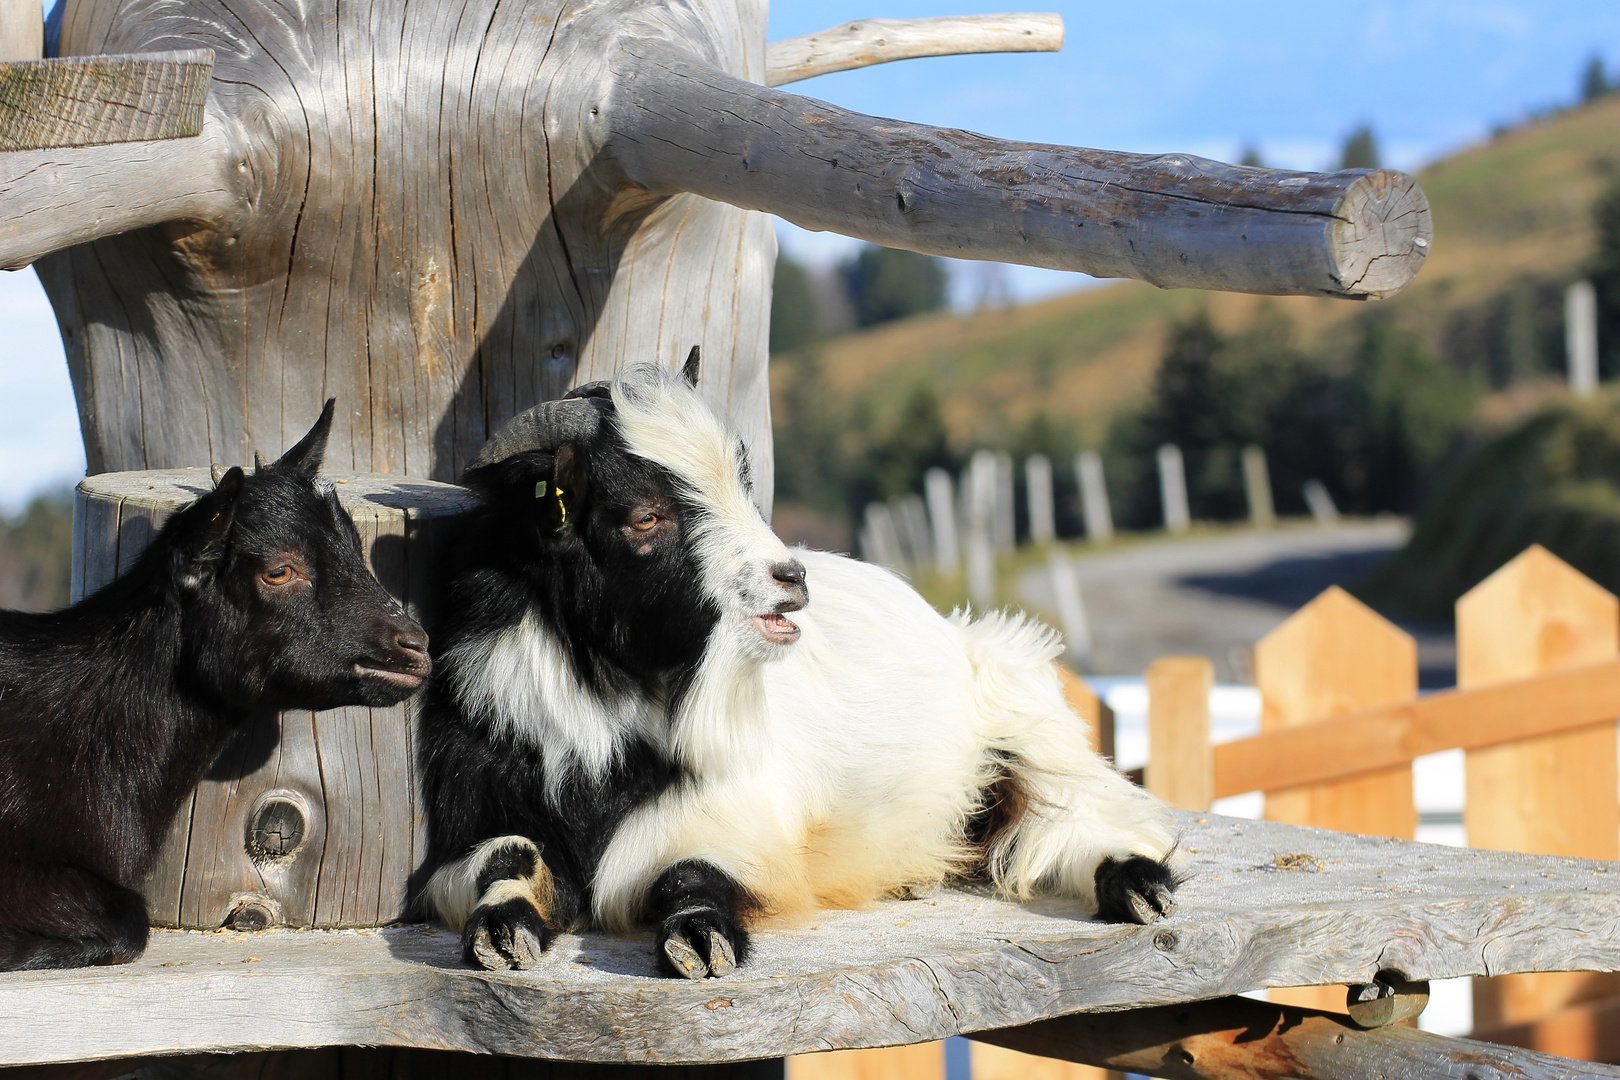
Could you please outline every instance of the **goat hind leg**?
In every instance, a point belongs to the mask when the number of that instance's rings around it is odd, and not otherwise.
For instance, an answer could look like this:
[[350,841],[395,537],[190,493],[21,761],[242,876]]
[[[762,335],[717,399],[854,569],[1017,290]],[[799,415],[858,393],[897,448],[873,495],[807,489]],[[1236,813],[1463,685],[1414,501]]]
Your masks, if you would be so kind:
[[450,926],[460,925],[464,960],[468,965],[489,970],[523,970],[535,967],[554,936],[547,920],[551,917],[556,886],[536,844],[524,836],[513,835],[484,841],[467,856],[439,869],[430,881],[427,891],[440,915]]
[[654,883],[651,893],[651,910],[658,923],[656,955],[661,966],[667,973],[690,979],[729,976],[746,958],[750,940],[740,921],[742,910],[749,905],[746,891],[727,874],[705,861],[688,859],[669,868]]
[[0,862],[0,971],[86,967],[124,963],[139,957],[146,947],[150,925],[144,900],[138,893],[79,868],[39,863]]

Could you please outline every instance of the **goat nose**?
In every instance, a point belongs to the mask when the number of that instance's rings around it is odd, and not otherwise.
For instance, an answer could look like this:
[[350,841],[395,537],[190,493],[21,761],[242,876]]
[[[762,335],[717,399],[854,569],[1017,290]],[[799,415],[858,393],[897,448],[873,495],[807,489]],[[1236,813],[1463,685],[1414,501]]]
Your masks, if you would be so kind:
[[798,588],[804,585],[806,577],[804,565],[797,560],[789,560],[774,564],[771,569],[773,579],[786,586]]
[[397,629],[393,638],[393,645],[396,650],[415,659],[426,657],[428,642],[425,632],[418,627],[412,626],[408,628]]

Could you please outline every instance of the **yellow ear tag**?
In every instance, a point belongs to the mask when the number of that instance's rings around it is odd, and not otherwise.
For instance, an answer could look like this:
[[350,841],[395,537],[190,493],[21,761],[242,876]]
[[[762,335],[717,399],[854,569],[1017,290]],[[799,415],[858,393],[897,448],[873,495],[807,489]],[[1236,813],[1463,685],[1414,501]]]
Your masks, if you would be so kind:
[[566,524],[566,506],[563,500],[564,490],[559,487],[555,489],[559,510],[559,528]]

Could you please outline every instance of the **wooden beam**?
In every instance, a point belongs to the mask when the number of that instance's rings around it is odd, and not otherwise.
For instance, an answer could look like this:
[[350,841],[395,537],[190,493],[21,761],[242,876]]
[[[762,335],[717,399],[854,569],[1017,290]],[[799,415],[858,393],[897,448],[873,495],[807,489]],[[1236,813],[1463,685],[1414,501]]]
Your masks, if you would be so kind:
[[1610,997],[1568,1006],[1532,1021],[1500,1026],[1476,1026],[1473,1038],[1493,1043],[1516,1046],[1584,1061],[1620,1062],[1620,997]]
[[1471,1080],[1565,1080],[1569,1077],[1620,1078],[1620,1068],[1571,1061],[1539,1052],[1446,1037],[1396,1025],[1364,1031],[1342,1016],[1237,997],[1123,1013],[1070,1015],[1021,1027],[970,1034],[971,1038],[1030,1053],[1175,1080],[1428,1080],[1434,1077],[1467,1077]]
[[202,129],[205,105],[215,57],[208,49],[154,53],[72,57],[0,63],[0,152],[181,138],[198,135]]
[[1213,682],[1213,664],[1205,657],[1165,657],[1155,661],[1145,674],[1149,713],[1148,720],[1149,755],[1144,774],[1146,788],[1171,805],[1184,810],[1207,811],[1211,802],[1210,708],[1209,697]]
[[1276,791],[1393,767],[1444,749],[1487,747],[1613,721],[1620,716],[1620,660],[1541,675],[1483,689],[1442,691],[1417,699],[1353,713],[1332,721],[1278,730],[1214,747],[1216,798],[1256,791]]
[[1416,275],[1430,248],[1432,229],[1426,198],[1410,176],[1383,170],[1319,174],[1243,168],[1182,154],[1142,155],[1005,141],[960,131],[874,118],[731,76],[666,44],[627,42],[623,69],[610,76],[617,89],[602,92],[605,148],[624,171],[626,183],[655,194],[692,193],[748,209],[772,212],[808,229],[834,231],[876,243],[937,255],[1008,262],[1150,281],[1158,285],[1268,294],[1374,297],[1395,293]]
[[0,0],[0,62],[34,60],[43,57],[43,40],[44,20],[41,0]]
[[766,85],[775,87],[821,75],[912,58],[967,54],[1060,51],[1064,38],[1064,25],[1060,14],[1003,14],[912,19],[866,19],[835,26],[819,33],[777,41],[768,45]]

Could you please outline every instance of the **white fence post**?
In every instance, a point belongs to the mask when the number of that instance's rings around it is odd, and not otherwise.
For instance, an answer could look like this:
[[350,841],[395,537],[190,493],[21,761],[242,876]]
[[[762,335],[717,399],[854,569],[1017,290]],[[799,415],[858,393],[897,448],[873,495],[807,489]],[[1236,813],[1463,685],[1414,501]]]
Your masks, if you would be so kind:
[[1303,486],[1303,496],[1313,517],[1319,525],[1332,525],[1338,521],[1339,515],[1333,499],[1323,483],[1316,479],[1309,479]]
[[966,535],[967,584],[970,602],[982,611],[994,607],[996,596],[995,551],[993,531],[996,506],[996,481],[997,465],[994,454],[986,450],[979,450],[973,456],[970,463],[968,493],[968,519]]
[[882,502],[870,502],[865,509],[865,521],[860,537],[863,559],[881,565],[902,574],[907,574],[907,568],[899,537],[889,507]]
[[928,470],[924,479],[927,506],[934,543],[934,559],[936,571],[941,574],[950,575],[957,573],[960,565],[957,524],[957,509],[952,478],[946,470],[936,467]]
[[994,453],[995,471],[994,517],[994,545],[997,552],[1010,552],[1016,548],[1015,492],[1013,459],[1010,454],[1004,451]]
[[1051,461],[1043,454],[1035,454],[1026,459],[1026,483],[1030,538],[1033,543],[1046,544],[1055,540],[1055,510]]
[[1569,388],[1576,397],[1587,397],[1594,393],[1598,385],[1598,352],[1596,299],[1595,288],[1591,282],[1583,280],[1569,286],[1565,295],[1566,344]]
[[1172,533],[1185,533],[1190,525],[1190,515],[1182,454],[1178,447],[1172,444],[1164,444],[1156,451],[1165,529]]
[[1265,451],[1257,445],[1249,445],[1243,449],[1242,464],[1244,481],[1251,523],[1257,527],[1269,527],[1275,524],[1275,512]]
[[934,563],[933,539],[929,525],[927,511],[922,497],[915,494],[906,494],[891,502],[891,513],[905,548],[908,561],[913,570],[912,578],[925,575]]
[[1054,598],[1065,638],[1067,652],[1075,667],[1085,670],[1091,666],[1093,643],[1083,604],[1078,578],[1071,560],[1062,549],[1053,548],[1049,557],[1049,574]]
[[1106,542],[1113,537],[1114,530],[1101,457],[1095,450],[1087,450],[1078,455],[1076,465],[1082,496],[1087,538],[1093,542]]

